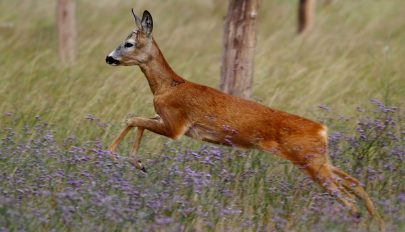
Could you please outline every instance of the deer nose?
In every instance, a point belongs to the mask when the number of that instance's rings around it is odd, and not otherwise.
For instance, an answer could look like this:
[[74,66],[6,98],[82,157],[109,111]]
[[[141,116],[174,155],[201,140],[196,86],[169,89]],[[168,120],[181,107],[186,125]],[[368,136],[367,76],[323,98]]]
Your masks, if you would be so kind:
[[112,56],[107,56],[106,59],[106,63],[110,64],[111,65],[118,65],[119,64],[119,60],[114,59]]

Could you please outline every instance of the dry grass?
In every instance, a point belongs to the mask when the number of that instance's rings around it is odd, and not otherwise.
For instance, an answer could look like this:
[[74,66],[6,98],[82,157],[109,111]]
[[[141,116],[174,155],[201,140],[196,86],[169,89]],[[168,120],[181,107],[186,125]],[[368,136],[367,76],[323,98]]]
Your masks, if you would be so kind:
[[[151,96],[147,83],[138,68],[130,67],[113,68],[104,64],[104,58],[125,36],[134,25],[129,12],[131,6],[139,12],[148,8],[153,14],[155,23],[154,36],[173,68],[185,78],[214,87],[218,86],[220,65],[223,16],[226,10],[226,3],[205,1],[152,2],[138,1],[136,5],[131,1],[122,1],[115,3],[108,1],[81,1],[77,3],[78,55],[76,63],[71,68],[61,69],[57,56],[57,44],[54,23],[54,1],[17,1],[0,3],[0,69],[0,112],[12,112],[20,115],[22,123],[37,114],[60,126],[64,133],[77,130],[86,114],[93,114],[116,125],[123,121],[128,112],[143,115],[152,114]],[[295,35],[296,2],[265,1],[260,12],[257,54],[255,70],[254,99],[270,106],[310,117],[314,109],[321,103],[327,104],[345,113],[371,98],[379,98],[394,104],[401,104],[405,96],[404,55],[405,27],[404,4],[402,0],[384,1],[371,1],[363,0],[350,3],[336,1],[328,5],[319,3],[316,29],[308,37],[300,38]]]
[[[189,80],[215,87],[219,84],[223,19],[226,9],[226,1],[202,0],[151,1],[143,0],[138,1],[122,0],[77,1],[77,60],[73,66],[64,69],[58,59],[55,22],[55,0],[16,0],[12,1],[0,1],[0,129],[14,126],[16,130],[26,124],[32,125],[37,114],[45,121],[51,123],[56,137],[62,138],[75,134],[78,138],[100,138],[104,147],[114,137],[129,114],[153,116],[152,96],[146,81],[139,69],[135,67],[112,67],[105,64],[104,57],[120,43],[134,26],[130,12],[131,6],[139,13],[148,8],[154,18],[154,36],[167,59],[177,73]],[[405,0],[393,0],[319,1],[315,28],[312,33],[304,37],[296,36],[296,1],[265,0],[262,6],[259,17],[258,41],[255,68],[254,99],[266,105],[311,118],[322,119],[317,108],[321,104],[329,105],[334,110],[334,114],[355,115],[356,106],[365,106],[371,97],[380,99],[386,104],[404,107],[405,89]],[[241,189],[242,206],[247,214],[263,210],[264,214],[254,220],[267,223],[267,206],[262,208],[256,198],[243,197],[243,189],[255,192],[255,197],[263,197],[261,180],[269,173],[291,173],[291,166],[284,166],[271,170],[256,178],[260,183],[242,183],[236,190]],[[140,151],[160,152],[165,138],[147,133]],[[226,230],[237,224],[239,218],[235,217],[232,221],[218,220],[215,229]],[[86,118],[90,113],[108,126],[88,123]],[[259,163],[269,161],[254,154],[252,160]],[[200,221],[196,218],[189,222],[192,228],[198,228]],[[199,145],[183,138],[188,147]],[[129,144],[125,144],[120,150],[127,151]],[[292,176],[283,176],[289,180],[294,178],[294,171]],[[155,154],[142,154],[147,158]],[[242,168],[233,163],[232,168]]]

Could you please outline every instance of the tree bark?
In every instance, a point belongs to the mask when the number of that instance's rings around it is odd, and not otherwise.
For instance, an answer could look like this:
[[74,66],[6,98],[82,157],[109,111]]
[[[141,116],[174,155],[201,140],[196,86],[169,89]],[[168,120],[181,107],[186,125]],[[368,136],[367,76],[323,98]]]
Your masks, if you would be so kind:
[[75,18],[75,0],[57,0],[57,24],[58,30],[59,50],[59,54],[60,60],[62,64],[70,64],[74,62],[75,56],[75,41],[76,37]]
[[298,15],[298,32],[299,34],[303,34],[311,30],[313,26],[314,23],[315,11],[316,0],[299,0]]
[[256,23],[260,0],[230,0],[225,21],[223,43],[223,48],[221,74],[220,89],[226,93],[244,98],[251,98],[253,76],[254,60],[256,41]]

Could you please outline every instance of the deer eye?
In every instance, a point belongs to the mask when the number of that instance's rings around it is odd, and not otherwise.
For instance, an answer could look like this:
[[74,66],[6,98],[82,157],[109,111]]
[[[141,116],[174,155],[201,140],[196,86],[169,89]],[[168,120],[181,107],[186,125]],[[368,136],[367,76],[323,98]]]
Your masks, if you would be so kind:
[[134,44],[128,42],[127,41],[124,45],[125,48],[129,48],[134,46]]

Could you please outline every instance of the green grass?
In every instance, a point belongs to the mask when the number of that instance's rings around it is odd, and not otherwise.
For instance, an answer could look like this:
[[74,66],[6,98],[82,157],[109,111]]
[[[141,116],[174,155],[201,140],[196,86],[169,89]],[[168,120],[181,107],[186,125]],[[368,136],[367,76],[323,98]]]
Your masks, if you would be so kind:
[[[177,73],[188,80],[217,88],[219,84],[223,22],[228,2],[203,0],[149,1],[107,1],[77,1],[77,58],[73,66],[67,67],[59,63],[55,17],[55,1],[48,0],[36,1],[15,0],[11,1],[0,1],[0,129],[11,128],[18,130],[27,124],[34,125],[36,116],[51,124],[56,138],[61,140],[72,135],[83,141],[99,138],[105,148],[124,124],[124,120],[132,115],[147,116],[154,115],[151,92],[143,75],[138,67],[112,67],[105,64],[105,56],[117,46],[135,26],[129,10],[132,6],[139,15],[145,8],[151,12],[154,20],[154,37],[170,64]],[[317,108],[321,103],[331,107],[336,114],[345,115],[350,119],[343,125],[331,123],[331,133],[341,128],[353,128],[357,118],[362,116],[355,109],[359,106],[365,107],[370,98],[380,99],[386,104],[404,108],[405,98],[405,2],[401,0],[376,0],[332,1],[328,4],[320,0],[317,9],[316,25],[312,33],[304,37],[296,36],[296,1],[264,0],[259,14],[257,46],[253,92],[253,99],[265,105],[317,120],[326,120]],[[142,156],[149,159],[159,159],[165,143],[170,147],[179,143],[147,132],[141,146]],[[264,212],[263,216],[253,219],[264,223],[267,207],[258,206],[244,207],[249,212]],[[220,220],[215,228],[225,230],[232,227],[239,220],[236,216],[230,221]],[[252,191],[261,189],[263,178],[257,178],[255,183],[244,182],[242,187],[235,185],[234,189],[255,186]],[[202,144],[183,137],[180,145],[189,148],[197,148]],[[131,139],[127,139],[119,149],[124,154],[128,152]],[[252,160],[284,163],[280,161],[262,159],[254,152]],[[248,206],[250,202],[259,203],[248,197],[240,196]],[[201,224],[197,218],[187,222],[193,226]],[[89,114],[99,119],[100,123],[86,119]],[[291,173],[292,166],[283,165],[288,169],[285,173]],[[294,174],[283,177],[287,183]],[[306,226],[294,228],[301,231]],[[266,197],[259,193],[256,197]],[[254,194],[241,191],[241,194]],[[271,206],[275,202],[266,202]]]

